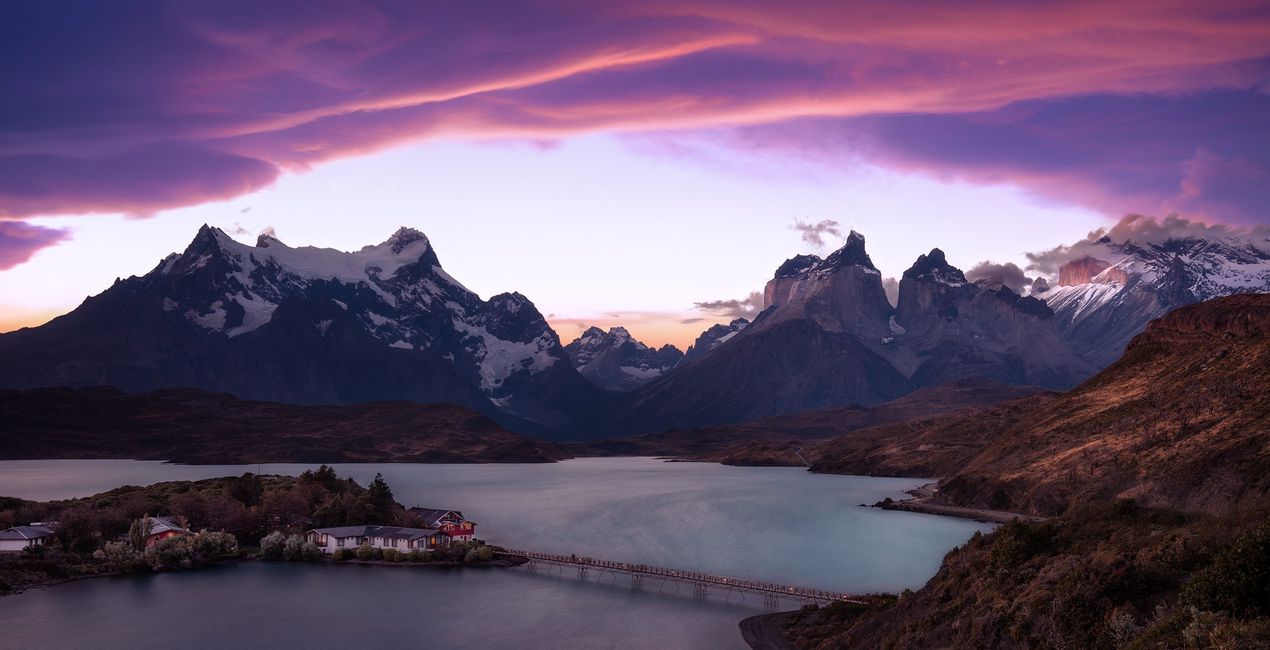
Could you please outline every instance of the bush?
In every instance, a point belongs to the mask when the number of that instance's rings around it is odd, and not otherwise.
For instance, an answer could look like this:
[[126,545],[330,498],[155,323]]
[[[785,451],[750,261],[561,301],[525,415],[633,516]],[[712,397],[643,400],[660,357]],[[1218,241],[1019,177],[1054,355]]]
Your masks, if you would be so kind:
[[1190,582],[1185,585],[1180,595],[1181,602],[1203,611],[1226,612],[1239,617],[1256,617],[1270,614],[1270,524],[1264,524],[1239,538],[1229,547],[1217,555],[1211,564],[1196,573]]
[[428,552],[420,549],[416,549],[411,551],[407,554],[406,559],[411,562],[423,562],[428,560],[429,556]]
[[493,549],[485,545],[478,545],[470,548],[464,556],[463,561],[467,563],[487,562],[493,560]]
[[305,541],[301,550],[302,559],[306,561],[316,561],[321,559],[322,555],[321,549],[313,541]]
[[354,558],[354,552],[349,549],[340,548],[333,552],[332,557],[335,561],[345,561]]
[[300,535],[292,534],[286,538],[283,547],[283,559],[290,561],[299,561],[304,559],[303,552],[305,541]]
[[363,543],[356,551],[356,559],[363,561],[381,560],[383,556],[381,549],[374,548],[369,545],[369,543]]
[[93,553],[93,557],[104,564],[112,570],[130,572],[138,570],[144,567],[142,556],[128,542],[109,542]]
[[204,563],[215,561],[223,557],[237,554],[238,546],[236,538],[231,534],[223,532],[211,532],[204,530],[194,536],[194,550],[197,561]]
[[260,541],[261,557],[267,560],[278,560],[283,558],[286,541],[286,537],[281,531],[274,531]]
[[159,540],[145,549],[143,556],[146,564],[154,571],[175,570],[192,568],[195,564],[195,556],[193,548],[193,540],[186,536],[177,536]]
[[402,552],[392,548],[382,550],[382,560],[390,562],[398,562],[402,561]]

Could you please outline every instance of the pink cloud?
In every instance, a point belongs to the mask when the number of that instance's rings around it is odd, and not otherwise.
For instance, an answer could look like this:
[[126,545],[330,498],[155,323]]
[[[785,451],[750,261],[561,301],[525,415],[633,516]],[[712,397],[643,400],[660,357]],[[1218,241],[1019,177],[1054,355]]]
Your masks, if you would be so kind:
[[27,261],[41,249],[55,245],[70,238],[70,234],[68,230],[42,227],[18,221],[0,221],[0,271],[12,268]]
[[[9,9],[11,23],[24,26],[0,45],[0,171],[20,174],[20,180],[0,181],[0,215],[118,211],[143,213],[251,192],[272,182],[279,172],[435,136],[550,140],[578,133],[769,126],[796,120],[849,120],[898,115],[1002,117],[1004,107],[1110,93],[1157,98],[1225,89],[1250,92],[1265,81],[1270,49],[1270,14],[1261,3],[1124,2],[1050,5],[858,3],[672,2],[569,4],[405,4],[352,0],[322,3],[250,2],[216,3],[155,0],[66,11],[38,2]],[[1159,193],[1100,185],[1091,175],[1057,173],[999,143],[962,143],[990,150],[963,176],[1021,182],[1045,192],[1074,182],[1089,198],[1104,192],[1111,203]],[[890,164],[954,174],[912,147],[897,148],[874,131],[852,139],[860,154]],[[1058,116],[1029,121],[1034,143],[1078,128]],[[1201,140],[1170,161],[1177,173],[1199,145],[1230,161],[1232,154]],[[1188,182],[1207,193],[1228,191],[1194,170]]]

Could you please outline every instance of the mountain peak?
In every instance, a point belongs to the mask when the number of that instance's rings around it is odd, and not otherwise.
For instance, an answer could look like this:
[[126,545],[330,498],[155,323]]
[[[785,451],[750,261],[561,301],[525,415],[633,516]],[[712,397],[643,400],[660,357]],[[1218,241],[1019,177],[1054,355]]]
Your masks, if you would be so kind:
[[849,234],[845,244],[839,249],[825,259],[823,266],[829,268],[836,268],[846,266],[860,266],[877,271],[866,251],[864,236],[853,230]]
[[947,262],[944,252],[938,248],[933,248],[928,254],[920,255],[913,265],[902,274],[904,278],[932,280],[951,285],[966,284],[967,281],[962,271]]
[[415,242],[420,241],[428,242],[428,240],[425,234],[414,228],[402,226],[380,245],[390,245],[393,253],[399,253],[406,247]]
[[267,231],[262,233],[257,237],[256,248],[267,248],[273,245],[284,246],[286,245],[271,232]]
[[815,255],[804,255],[800,254],[786,260],[777,270],[774,276],[776,278],[793,277],[804,273],[818,267],[823,260],[819,257]]

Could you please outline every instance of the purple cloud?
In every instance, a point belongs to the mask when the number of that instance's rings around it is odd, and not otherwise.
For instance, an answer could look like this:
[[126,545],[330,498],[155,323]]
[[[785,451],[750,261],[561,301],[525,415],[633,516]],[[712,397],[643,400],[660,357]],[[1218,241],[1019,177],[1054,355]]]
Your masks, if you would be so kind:
[[0,221],[0,271],[12,268],[27,261],[41,249],[55,245],[70,238],[69,230],[42,227],[19,221]]
[[282,172],[431,136],[549,140],[585,132],[757,127],[756,142],[798,140],[815,148],[838,147],[881,164],[986,182],[1014,182],[1049,196],[1116,212],[1151,209],[1144,200],[1232,220],[1250,220],[1267,184],[1265,82],[1270,60],[1270,10],[1256,1],[1234,0],[1219,7],[1171,0],[1009,6],[981,1],[903,11],[890,2],[747,3],[695,0],[671,3],[396,3],[374,0],[332,2],[143,0],[125,3],[16,3],[5,8],[0,34],[0,216],[123,211],[137,214],[230,197],[267,186]]
[[1047,199],[1090,207],[1110,214],[1180,212],[1212,220],[1246,223],[1270,222],[1270,126],[1270,96],[1258,91],[1213,90],[1183,95],[1091,95],[1011,104],[998,109],[956,114],[902,114],[840,119],[825,118],[743,129],[736,138],[747,146],[809,151],[822,156],[860,157],[891,167],[977,183],[1009,183],[1024,187]]

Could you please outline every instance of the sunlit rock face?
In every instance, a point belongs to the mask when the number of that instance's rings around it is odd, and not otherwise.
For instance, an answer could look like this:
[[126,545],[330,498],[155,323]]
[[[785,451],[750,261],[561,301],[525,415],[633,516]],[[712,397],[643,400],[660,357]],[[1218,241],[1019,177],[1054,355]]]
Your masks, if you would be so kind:
[[1072,261],[1060,267],[1060,285],[1033,292],[1053,309],[1059,334],[1065,342],[1097,367],[1104,367],[1117,359],[1133,336],[1143,331],[1147,323],[1180,306],[1233,294],[1270,292],[1270,241],[1253,235],[1232,233],[1224,236],[1174,238],[1158,243],[1117,242],[1105,237],[1091,245],[1096,255]]

